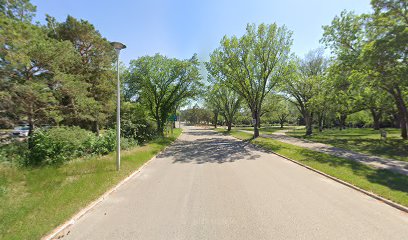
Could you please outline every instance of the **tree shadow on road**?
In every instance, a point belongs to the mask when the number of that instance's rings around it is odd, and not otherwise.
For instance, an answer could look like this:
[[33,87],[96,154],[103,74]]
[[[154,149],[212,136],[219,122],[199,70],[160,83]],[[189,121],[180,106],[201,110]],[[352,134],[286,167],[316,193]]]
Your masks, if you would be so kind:
[[192,141],[177,140],[170,148],[157,156],[157,158],[174,157],[173,163],[195,163],[199,164],[210,163],[223,163],[234,162],[240,160],[254,160],[261,157],[250,150],[252,150],[248,143],[231,139],[215,137],[220,135],[212,131],[193,131],[185,133],[187,135],[198,136],[202,136],[207,138],[202,138]]

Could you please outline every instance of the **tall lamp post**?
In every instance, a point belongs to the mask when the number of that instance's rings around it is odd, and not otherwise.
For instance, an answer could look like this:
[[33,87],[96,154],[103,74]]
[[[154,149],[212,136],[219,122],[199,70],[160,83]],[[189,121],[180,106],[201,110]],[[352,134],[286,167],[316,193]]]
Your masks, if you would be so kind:
[[117,125],[116,129],[117,133],[117,142],[116,159],[116,163],[117,171],[121,170],[120,169],[120,81],[119,62],[119,58],[120,50],[124,49],[127,47],[125,45],[119,42],[111,42],[111,44],[114,48],[116,50],[117,58]]

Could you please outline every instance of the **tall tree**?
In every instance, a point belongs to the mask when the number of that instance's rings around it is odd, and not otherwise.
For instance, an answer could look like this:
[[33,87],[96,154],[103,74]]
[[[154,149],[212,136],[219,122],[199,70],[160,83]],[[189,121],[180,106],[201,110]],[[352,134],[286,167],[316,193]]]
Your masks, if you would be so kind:
[[3,13],[6,17],[24,22],[31,22],[32,18],[35,16],[36,8],[37,7],[32,4],[31,4],[29,0],[0,0],[0,13]]
[[271,93],[266,96],[262,109],[262,117],[263,121],[272,124],[279,123],[282,129],[285,123],[294,123],[299,115],[298,109],[296,107],[292,102],[288,100],[286,96],[282,95],[282,92],[278,93]]
[[56,39],[69,41],[72,43],[80,57],[72,71],[76,73],[76,77],[82,82],[82,85],[86,85],[87,96],[77,101],[77,96],[70,94],[74,92],[67,91],[62,103],[66,106],[66,113],[71,116],[64,121],[68,124],[78,124],[91,129],[98,134],[101,125],[105,125],[107,120],[114,110],[114,100],[115,92],[113,63],[116,57],[113,49],[108,41],[96,30],[94,26],[87,21],[83,20],[78,20],[73,17],[68,16],[65,22],[57,23],[54,18],[47,16],[49,35]]
[[219,104],[219,100],[217,99],[217,95],[211,93],[212,89],[212,87],[211,85],[207,87],[206,95],[204,97],[205,102],[204,103],[204,107],[211,110],[213,114],[213,122],[214,128],[217,128],[218,123],[220,114],[221,110],[222,112],[221,104]]
[[210,57],[210,62],[206,64],[207,70],[224,84],[239,94],[251,110],[253,121],[254,119],[254,137],[259,137],[259,125],[262,106],[265,97],[288,72],[287,65],[292,42],[291,35],[293,34],[284,27],[279,27],[275,24],[268,25],[264,24],[258,26],[247,24],[246,33],[240,38],[234,36],[230,38],[226,36],[221,40],[221,46],[214,51]]
[[214,83],[209,90],[208,94],[210,98],[206,100],[211,102],[214,106],[224,118],[226,122],[227,126],[227,130],[230,131],[232,126],[233,121],[236,114],[240,107],[241,98],[236,92],[229,88],[220,84]]
[[325,79],[325,71],[327,66],[327,62],[323,55],[323,52],[320,48],[309,52],[303,60],[295,59],[292,64],[292,74],[288,80],[283,85],[283,89],[290,97],[289,99],[294,103],[305,120],[306,126],[306,135],[311,135],[313,130],[312,126],[313,122],[313,116],[316,111],[316,107],[314,104],[313,99],[317,98],[322,89],[320,89]]
[[408,82],[406,78],[408,74],[408,9],[408,5],[407,1],[399,0],[372,0],[371,3],[375,13],[371,15],[370,21],[367,25],[367,31],[368,41],[363,50],[362,55],[362,59],[369,71],[368,75],[370,79],[374,80],[373,83],[383,89],[392,96],[398,110],[400,121],[401,135],[403,139],[408,139],[408,110],[407,106],[408,96]]
[[407,55],[408,33],[406,30],[408,26],[407,3],[401,0],[373,0],[372,5],[375,13],[371,14],[356,15],[353,13],[343,11],[340,15],[335,17],[330,26],[324,26],[324,34],[322,40],[335,54],[338,62],[346,69],[351,69],[348,75],[352,74],[352,71],[358,71],[365,75],[364,82],[372,87],[381,89],[392,96],[399,114],[402,139],[408,139],[408,113],[406,101],[407,97],[407,85],[406,76],[408,72]]
[[72,45],[68,42],[54,40],[49,38],[41,28],[27,23],[8,18],[1,18],[2,24],[0,31],[1,52],[4,57],[3,63],[8,70],[7,75],[2,77],[2,85],[8,87],[8,99],[12,101],[8,109],[13,111],[18,118],[16,119],[27,121],[30,127],[30,134],[36,124],[43,123],[57,122],[60,116],[56,97],[59,93],[61,84],[69,79],[67,72],[69,68],[75,60],[76,56]]
[[185,60],[171,59],[161,55],[157,54],[154,56],[145,56],[131,61],[129,69],[129,74],[126,80],[128,95],[139,96],[139,100],[146,105],[151,115],[155,118],[157,126],[157,132],[160,136],[164,134],[164,127],[170,113],[173,112],[178,105],[188,98],[194,97],[198,94],[201,87],[201,77],[199,71],[199,64],[196,54],[191,59]]

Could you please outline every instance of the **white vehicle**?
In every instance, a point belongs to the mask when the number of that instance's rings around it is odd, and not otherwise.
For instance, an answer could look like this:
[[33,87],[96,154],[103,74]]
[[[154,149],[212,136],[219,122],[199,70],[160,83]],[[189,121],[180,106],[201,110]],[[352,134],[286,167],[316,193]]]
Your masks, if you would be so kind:
[[14,129],[11,133],[12,136],[17,137],[28,137],[29,133],[29,126],[21,126],[14,128]]

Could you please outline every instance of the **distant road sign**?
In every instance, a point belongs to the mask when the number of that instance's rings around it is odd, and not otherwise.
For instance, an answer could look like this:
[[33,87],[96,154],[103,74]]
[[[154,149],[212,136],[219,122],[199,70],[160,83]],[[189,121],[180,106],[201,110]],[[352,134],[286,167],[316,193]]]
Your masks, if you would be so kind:
[[177,116],[176,115],[172,115],[170,116],[169,116],[168,120],[171,121],[177,121]]

